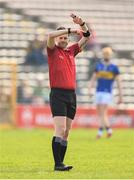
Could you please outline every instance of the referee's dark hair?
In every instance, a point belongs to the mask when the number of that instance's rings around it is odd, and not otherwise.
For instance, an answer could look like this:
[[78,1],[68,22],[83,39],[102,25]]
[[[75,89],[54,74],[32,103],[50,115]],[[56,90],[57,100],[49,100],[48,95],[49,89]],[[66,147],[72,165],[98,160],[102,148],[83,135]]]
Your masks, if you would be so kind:
[[58,30],[65,30],[66,28],[62,26],[61,26],[56,29]]

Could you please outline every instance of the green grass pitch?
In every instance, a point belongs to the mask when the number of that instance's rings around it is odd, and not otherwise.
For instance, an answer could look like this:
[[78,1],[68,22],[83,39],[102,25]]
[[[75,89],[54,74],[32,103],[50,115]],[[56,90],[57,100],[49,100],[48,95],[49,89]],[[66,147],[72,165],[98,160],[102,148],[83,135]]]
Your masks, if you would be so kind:
[[87,130],[81,129],[77,130],[73,129],[70,134],[68,150],[66,155],[65,162],[67,164],[73,165],[74,167],[71,171],[67,172],[53,172],[53,160],[51,150],[51,139],[53,134],[52,130],[43,129],[21,130],[17,130],[14,129],[10,130],[0,130],[0,178],[3,179],[41,179],[134,179],[134,129],[125,130],[121,130],[115,129],[112,138],[107,139],[105,133],[103,138],[98,140],[95,139],[96,134],[96,130],[86,129]]

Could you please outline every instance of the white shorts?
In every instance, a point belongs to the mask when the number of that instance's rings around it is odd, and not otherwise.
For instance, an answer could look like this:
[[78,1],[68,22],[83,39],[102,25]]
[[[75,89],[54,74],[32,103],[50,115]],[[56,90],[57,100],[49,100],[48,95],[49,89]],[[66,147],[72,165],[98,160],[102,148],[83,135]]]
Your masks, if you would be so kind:
[[112,94],[107,92],[96,92],[95,101],[96,104],[107,104],[108,105],[112,103]]

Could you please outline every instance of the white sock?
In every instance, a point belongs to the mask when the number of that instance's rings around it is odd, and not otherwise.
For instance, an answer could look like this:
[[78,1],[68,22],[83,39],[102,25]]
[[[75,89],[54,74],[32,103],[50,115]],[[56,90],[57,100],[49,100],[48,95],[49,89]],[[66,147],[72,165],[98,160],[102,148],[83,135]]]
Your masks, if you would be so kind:
[[98,135],[101,136],[103,135],[103,130],[98,129],[100,130],[98,130]]
[[112,128],[110,128],[107,130],[108,134],[112,134],[113,131]]

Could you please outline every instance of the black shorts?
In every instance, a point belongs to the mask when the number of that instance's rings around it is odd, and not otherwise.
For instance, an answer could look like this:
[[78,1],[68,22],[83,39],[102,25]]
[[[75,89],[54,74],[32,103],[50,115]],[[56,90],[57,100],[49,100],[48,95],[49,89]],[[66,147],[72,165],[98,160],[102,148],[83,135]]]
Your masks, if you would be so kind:
[[76,97],[75,90],[71,90],[56,88],[52,88],[50,94],[50,104],[51,110],[53,117],[56,116],[65,116],[69,118],[74,119],[74,117],[76,113]]

